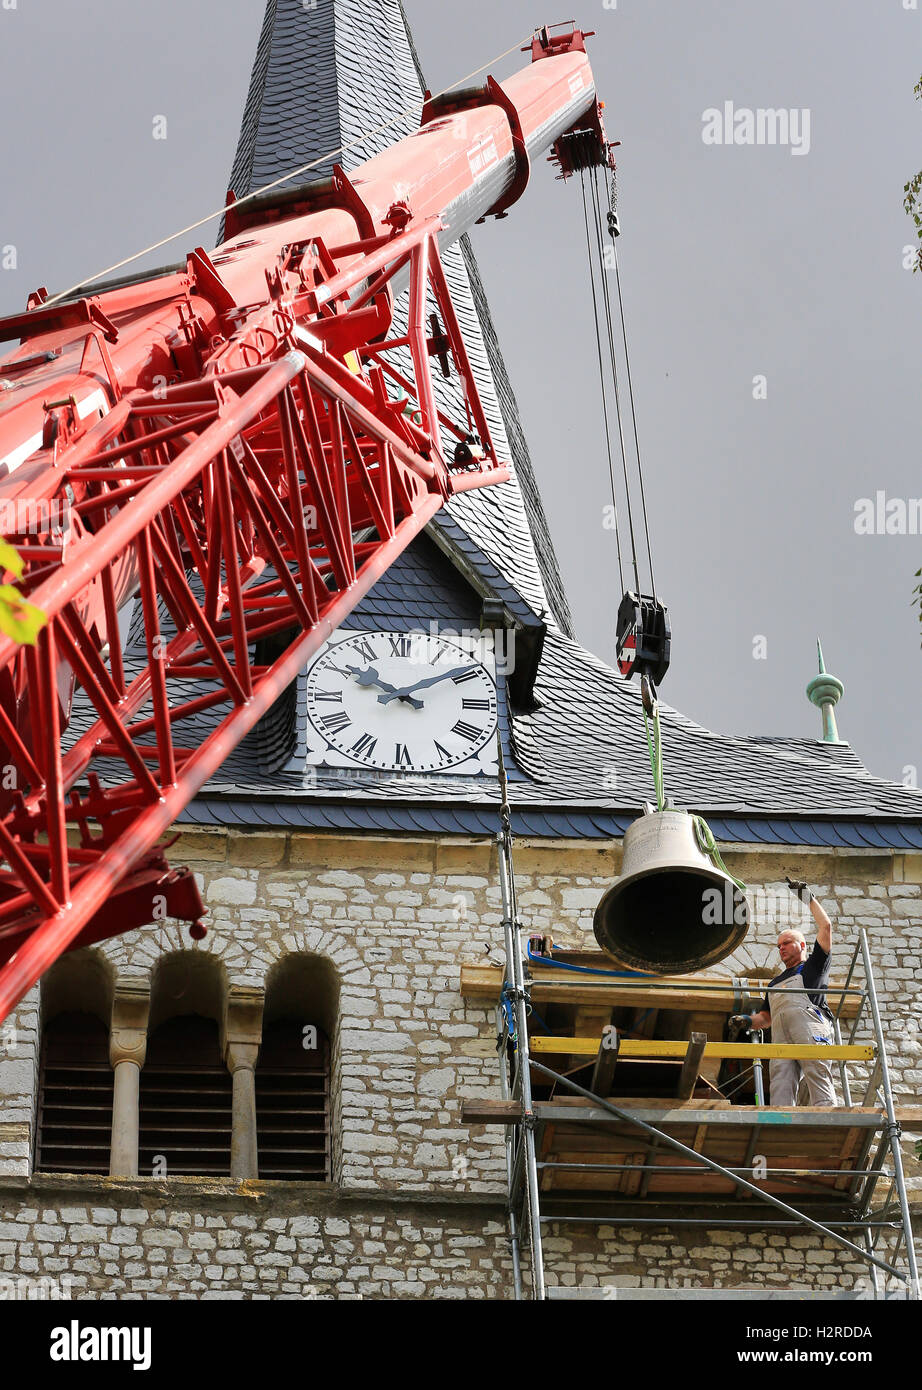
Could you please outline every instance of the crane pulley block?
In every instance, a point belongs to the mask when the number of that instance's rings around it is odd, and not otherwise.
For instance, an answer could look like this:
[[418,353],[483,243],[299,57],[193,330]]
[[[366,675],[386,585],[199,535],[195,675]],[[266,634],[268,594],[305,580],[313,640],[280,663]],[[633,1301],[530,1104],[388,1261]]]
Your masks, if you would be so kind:
[[618,668],[627,679],[636,673],[649,676],[656,686],[660,683],[669,668],[671,643],[671,630],[667,607],[654,597],[629,591],[624,594],[618,609],[616,636],[616,653]]

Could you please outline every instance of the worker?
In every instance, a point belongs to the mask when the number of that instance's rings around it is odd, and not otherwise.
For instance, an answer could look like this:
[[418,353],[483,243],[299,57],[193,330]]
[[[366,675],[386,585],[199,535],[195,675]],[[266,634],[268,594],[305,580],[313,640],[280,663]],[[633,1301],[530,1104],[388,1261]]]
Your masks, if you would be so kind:
[[[771,1027],[773,1043],[829,1045],[834,1041],[833,1017],[826,1003],[831,949],[831,921],[805,882],[788,880],[788,886],[801,902],[808,905],[817,927],[816,942],[808,956],[805,936],[798,930],[781,931],[777,945],[785,970],[770,981],[771,992],[764,997],[761,1010],[751,1015],[736,1015],[730,1022],[757,1030]],[[819,1058],[783,1058],[772,1060],[770,1066],[770,1100],[772,1105],[786,1108],[795,1106],[801,1074],[806,1078],[811,1106],[834,1106],[836,1102],[831,1063]]]

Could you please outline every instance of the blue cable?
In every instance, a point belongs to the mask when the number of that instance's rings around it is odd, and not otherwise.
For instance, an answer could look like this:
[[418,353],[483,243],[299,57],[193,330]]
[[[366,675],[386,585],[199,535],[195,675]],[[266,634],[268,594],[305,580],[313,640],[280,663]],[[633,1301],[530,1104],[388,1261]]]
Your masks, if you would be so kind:
[[505,1015],[507,1031],[510,1041],[515,1043],[517,1038],[514,1012],[511,1001],[509,997],[510,984],[507,980],[503,986],[503,990],[500,999],[500,1003]]
[[556,960],[550,957],[532,954],[530,942],[527,947],[527,956],[530,961],[534,961],[565,970],[602,976],[624,978],[628,977],[645,978],[659,978],[649,972],[604,970],[588,967],[584,967]]
[[531,1015],[538,1020],[548,1035],[552,1036],[556,1036],[544,1019],[532,1005],[531,1011]]

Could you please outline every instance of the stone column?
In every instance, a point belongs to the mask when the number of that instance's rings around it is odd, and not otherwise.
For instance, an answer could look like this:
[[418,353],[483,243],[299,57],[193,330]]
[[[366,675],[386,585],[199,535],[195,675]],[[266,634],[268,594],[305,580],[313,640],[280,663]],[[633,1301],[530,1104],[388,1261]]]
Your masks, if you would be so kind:
[[139,1124],[139,1085],[140,1069],[145,1060],[150,999],[149,985],[146,980],[116,980],[110,1031],[110,1060],[114,1070],[114,1085],[110,1158],[110,1176],[138,1177]]
[[258,1177],[258,1156],[256,1118],[255,1067],[261,1040],[264,998],[263,989],[244,986],[232,986],[228,992],[222,1031],[222,1047],[224,1058],[233,1079],[231,1159],[231,1178],[242,1179]]

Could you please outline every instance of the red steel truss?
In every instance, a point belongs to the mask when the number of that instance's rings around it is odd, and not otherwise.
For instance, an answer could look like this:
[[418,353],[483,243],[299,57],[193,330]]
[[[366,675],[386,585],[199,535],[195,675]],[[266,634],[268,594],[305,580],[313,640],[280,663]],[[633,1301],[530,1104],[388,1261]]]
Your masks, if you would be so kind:
[[[158,895],[165,915],[199,918],[203,910],[190,875],[166,867],[160,842],[178,814],[451,492],[504,479],[508,471],[497,464],[433,238],[439,224],[431,219],[388,240],[350,245],[345,252],[363,257],[357,268],[330,276],[323,298],[343,294],[373,272],[373,284],[335,324],[340,348],[354,336],[367,299],[385,300],[389,278],[407,266],[411,285],[409,331],[374,344],[375,365],[360,377],[327,352],[320,339],[289,322],[280,335],[281,356],[162,388],[130,393],[56,459],[60,483],[80,499],[71,503],[71,538],[64,547],[23,536],[21,549],[31,560],[29,598],[49,615],[34,651],[0,638],[0,670],[24,668],[29,718],[24,728],[0,705],[0,734],[15,771],[11,804],[0,826],[0,845],[8,864],[0,879],[0,1012],[2,1017],[62,951],[155,919]],[[142,670],[128,678],[117,639],[103,659],[91,629],[100,599],[109,632],[117,632],[115,565],[136,575],[148,649]],[[463,380],[471,418],[452,423],[435,406],[424,312],[427,282],[444,329],[436,344]],[[64,750],[61,690],[73,685],[91,702],[97,719]],[[415,380],[389,367],[405,389],[394,399],[384,391],[384,361],[400,345],[410,348]],[[480,436],[483,463],[453,465],[443,438]],[[183,741],[183,720],[208,708],[221,717],[199,747]],[[213,688],[191,699],[184,692],[193,678]],[[270,662],[255,659],[270,638],[278,652]]]
[[[502,217],[527,182],[530,154],[553,145],[566,172],[561,136],[584,125],[599,160],[610,158],[579,30],[538,41],[531,70],[425,107],[422,130],[345,176],[227,207],[228,240],[211,255],[197,247],[182,268],[57,302],[38,290],[24,313],[0,322],[0,341],[21,338],[21,347],[0,362],[0,530],[25,560],[22,593],[48,616],[34,649],[0,635],[0,1021],[61,953],[168,916],[189,921],[193,937],[204,935],[203,906],[192,874],[167,865],[165,836],[181,812],[396,557],[452,494],[509,477],[495,452],[440,260],[437,238],[450,216],[453,235],[489,213]],[[125,656],[118,619],[130,597],[141,607],[144,657]],[[431,358],[458,383],[454,416],[439,406],[430,371]],[[394,323],[395,292],[409,288],[405,328]]]

